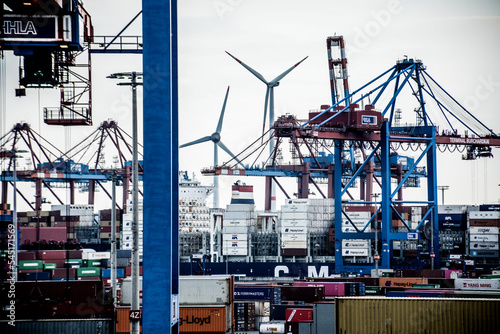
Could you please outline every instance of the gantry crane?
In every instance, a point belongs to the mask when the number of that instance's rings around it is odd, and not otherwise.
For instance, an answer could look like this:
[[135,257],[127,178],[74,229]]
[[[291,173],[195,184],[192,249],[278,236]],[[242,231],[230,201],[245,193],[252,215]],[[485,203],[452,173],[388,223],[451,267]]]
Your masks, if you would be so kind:
[[[292,176],[299,177],[300,194],[307,199],[309,182],[316,186],[313,176],[320,176],[329,180],[327,196],[335,198],[335,264],[337,272],[349,272],[368,273],[380,259],[380,268],[390,268],[394,266],[394,240],[413,240],[422,243],[421,253],[430,268],[440,267],[439,246],[436,157],[437,149],[453,151],[458,145],[465,152],[463,159],[491,157],[491,147],[500,147],[500,137],[468,111],[429,75],[422,61],[405,58],[377,77],[353,92],[349,92],[346,76],[336,76],[335,65],[341,65],[341,73],[346,73],[345,59],[335,61],[329,58],[329,67],[332,83],[332,105],[310,113],[307,121],[303,122],[291,115],[281,116],[273,126],[277,149],[260,166],[257,162],[263,151],[261,147],[251,145],[237,156],[244,163],[257,156],[245,170],[238,169],[233,160],[212,169],[202,170],[205,174],[238,175]],[[379,239],[380,243],[373,243],[374,253],[371,264],[347,263],[342,255],[342,239]],[[397,103],[399,97],[404,88],[410,91],[417,101],[414,111],[417,116],[415,124],[400,125]],[[301,164],[286,164],[279,162],[282,152],[278,148],[286,137],[299,157]],[[422,178],[426,180],[427,195],[417,200],[405,200],[402,195],[403,187],[419,185]],[[344,209],[346,205],[361,207],[372,213],[363,226],[355,225]],[[344,46],[342,36],[328,37],[328,46]],[[414,160],[397,153],[400,149],[417,151],[419,155]],[[421,214],[414,214],[418,221],[411,222],[408,218],[412,206],[420,206]],[[349,191],[356,183],[360,179],[360,199],[355,199]],[[446,122],[439,128],[434,116],[436,112]],[[339,85],[335,81],[342,77],[344,97],[340,98]],[[352,149],[360,152],[361,158],[350,160]],[[328,160],[319,151],[334,152]],[[342,227],[346,222],[354,233],[344,231]],[[381,103],[384,94],[389,95],[388,103]],[[269,192],[266,187],[266,209]],[[299,145],[306,147],[305,152],[301,152]],[[445,101],[437,97],[446,96]],[[378,192],[374,191],[374,185],[378,187]],[[394,179],[396,186],[390,184]]]

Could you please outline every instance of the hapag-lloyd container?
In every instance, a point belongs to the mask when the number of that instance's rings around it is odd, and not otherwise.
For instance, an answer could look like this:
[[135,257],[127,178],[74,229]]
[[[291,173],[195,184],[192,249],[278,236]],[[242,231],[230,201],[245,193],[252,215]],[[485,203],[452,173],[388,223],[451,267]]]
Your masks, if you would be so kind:
[[379,286],[392,287],[413,287],[414,284],[427,284],[429,279],[425,278],[417,278],[395,277],[382,277],[380,278],[379,279]]
[[179,333],[224,333],[228,331],[230,327],[230,317],[228,313],[228,306],[218,307],[184,307],[180,307],[179,313]]

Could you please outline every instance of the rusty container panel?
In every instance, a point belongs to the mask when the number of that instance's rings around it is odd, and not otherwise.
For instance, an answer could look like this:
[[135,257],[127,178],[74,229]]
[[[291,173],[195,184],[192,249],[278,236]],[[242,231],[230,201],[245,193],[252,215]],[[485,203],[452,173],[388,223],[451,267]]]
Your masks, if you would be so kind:
[[179,316],[179,333],[224,333],[229,330],[229,324],[227,314],[227,309],[226,305],[221,307],[180,307]]
[[463,299],[441,298],[358,298],[340,297],[336,299],[336,333],[451,333],[455,334],[500,333],[500,299]]

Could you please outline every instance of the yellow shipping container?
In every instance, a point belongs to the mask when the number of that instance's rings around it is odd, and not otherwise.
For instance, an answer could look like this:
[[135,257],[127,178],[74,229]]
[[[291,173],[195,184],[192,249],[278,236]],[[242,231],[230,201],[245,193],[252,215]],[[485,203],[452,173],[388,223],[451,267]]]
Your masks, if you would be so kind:
[[397,298],[375,297],[338,297],[336,301],[336,333],[355,333],[359,334],[386,333],[440,333],[461,334],[500,333],[500,299],[464,299],[442,298]]

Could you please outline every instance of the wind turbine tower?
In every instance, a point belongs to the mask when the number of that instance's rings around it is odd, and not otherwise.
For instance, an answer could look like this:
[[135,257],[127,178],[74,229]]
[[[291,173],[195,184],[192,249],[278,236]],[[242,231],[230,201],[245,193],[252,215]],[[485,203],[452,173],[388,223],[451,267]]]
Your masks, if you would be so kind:
[[[218,124],[215,132],[208,136],[205,136],[196,140],[189,142],[179,146],[181,148],[205,142],[210,141],[214,142],[214,166],[218,166],[218,147],[222,148],[226,152],[239,163],[239,161],[231,151],[225,146],[221,140],[221,132],[225,110],[230,87],[228,86]],[[214,197],[213,204],[214,208],[219,208],[219,184],[218,175],[214,175]]]
[[[272,127],[274,123],[275,119],[274,108],[274,87],[279,86],[280,79],[282,79],[295,68],[306,59],[309,57],[307,56],[272,80],[268,81],[259,73],[243,62],[226,51],[226,53],[239,63],[250,72],[254,75],[260,80],[267,86],[264,109],[263,128],[263,134],[265,131],[266,126],[267,110],[269,105],[269,126]],[[276,188],[275,184],[271,180],[271,202],[270,207],[266,206],[266,210],[276,211]],[[270,133],[271,139],[269,145],[270,155],[274,150],[274,143],[273,132]]]

